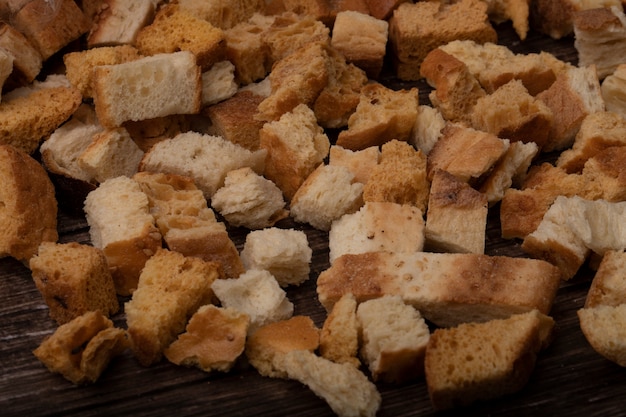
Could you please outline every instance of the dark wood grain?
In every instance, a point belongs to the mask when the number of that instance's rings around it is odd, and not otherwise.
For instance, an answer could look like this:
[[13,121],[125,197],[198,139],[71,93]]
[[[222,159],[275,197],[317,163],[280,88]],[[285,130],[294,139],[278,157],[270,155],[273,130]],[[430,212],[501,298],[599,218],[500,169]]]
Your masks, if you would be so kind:
[[[148,368],[141,367],[129,352],[113,362],[95,385],[76,387],[59,376],[49,373],[32,353],[45,336],[53,332],[55,327],[26,267],[10,258],[0,259],[0,415],[13,416],[75,415],[80,416],[120,415],[181,416],[204,415],[260,416],[265,415],[315,416],[334,415],[326,403],[298,382],[261,377],[242,359],[231,372],[208,374],[192,368],[178,367],[165,361]],[[378,384],[383,399],[380,416],[484,416],[539,415],[598,416],[621,415],[625,414],[626,370],[604,359],[592,350],[580,331],[576,311],[582,307],[593,273],[585,268],[573,279],[562,285],[551,313],[557,324],[555,341],[540,356],[530,382],[517,394],[446,413],[434,413],[423,378],[400,386]],[[316,298],[315,281],[319,273],[328,267],[327,234],[286,220],[280,226],[305,230],[313,251],[311,279],[300,287],[287,290],[296,307],[296,314],[309,315],[320,326],[326,315]],[[501,42],[519,53],[547,51],[566,61],[577,63],[572,38],[558,41],[533,33],[522,43],[507,24],[498,27]],[[518,242],[500,239],[497,206],[491,209],[486,252],[493,255],[524,256]],[[84,216],[63,210],[59,216],[60,241],[90,242],[87,226]],[[230,229],[231,236],[240,250],[245,238],[245,229]],[[428,91],[423,84],[416,83],[420,88],[420,100],[425,103]],[[386,81],[398,89],[409,85],[388,77]],[[113,318],[118,326],[124,326],[124,318],[122,312]]]

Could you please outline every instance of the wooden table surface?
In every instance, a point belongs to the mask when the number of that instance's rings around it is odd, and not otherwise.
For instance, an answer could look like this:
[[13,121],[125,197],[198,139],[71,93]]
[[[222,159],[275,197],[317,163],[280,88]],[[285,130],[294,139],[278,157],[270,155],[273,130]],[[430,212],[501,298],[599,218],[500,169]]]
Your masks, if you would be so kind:
[[[236,415],[246,416],[263,415],[317,416],[334,415],[327,404],[299,382],[262,377],[242,359],[231,372],[208,374],[194,368],[178,367],[165,361],[148,368],[141,367],[129,352],[114,361],[95,385],[76,387],[58,375],[51,374],[32,354],[44,337],[54,331],[55,327],[26,267],[10,258],[0,259],[0,416],[75,415],[141,416]],[[626,414],[626,370],[606,360],[593,351],[581,333],[576,313],[583,305],[593,273],[585,268],[573,279],[561,285],[551,314],[556,322],[556,337],[552,344],[541,353],[529,383],[518,393],[495,400],[436,415],[491,416],[532,415],[605,416]],[[298,228],[306,232],[313,251],[311,278],[299,288],[288,289],[288,296],[296,306],[295,314],[309,315],[320,327],[326,315],[316,298],[315,279],[328,265],[327,234],[286,220],[278,226]],[[380,416],[422,416],[435,415],[430,403],[424,378],[402,385],[377,384],[382,396]],[[499,41],[519,53],[547,51],[566,61],[577,63],[572,38],[556,41],[532,32],[522,43],[508,24],[498,25]],[[497,206],[490,210],[486,253],[494,255],[524,256],[518,241],[501,240]],[[85,217],[62,209],[59,215],[60,241],[90,242]],[[245,237],[245,230],[229,229],[237,247],[241,250]],[[419,83],[421,104],[427,103],[427,89]],[[120,313],[113,318],[117,325],[124,327],[124,316]],[[386,80],[396,88],[409,85]]]

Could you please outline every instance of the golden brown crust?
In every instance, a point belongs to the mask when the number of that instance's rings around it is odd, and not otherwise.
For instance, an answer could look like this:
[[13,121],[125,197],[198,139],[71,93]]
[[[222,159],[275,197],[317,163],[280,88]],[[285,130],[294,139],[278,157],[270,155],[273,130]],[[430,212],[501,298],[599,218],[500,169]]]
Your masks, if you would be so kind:
[[626,267],[626,252],[620,251],[609,251],[604,254],[602,259],[588,291],[584,306],[584,308],[592,308],[600,305],[615,306],[626,304],[626,280],[624,274]]
[[57,225],[57,204],[54,187],[43,167],[36,161],[28,155],[11,146],[0,144],[0,175],[2,182],[0,188],[0,237],[0,256],[11,256],[26,263],[36,253],[40,244],[45,241],[56,242],[58,238]]

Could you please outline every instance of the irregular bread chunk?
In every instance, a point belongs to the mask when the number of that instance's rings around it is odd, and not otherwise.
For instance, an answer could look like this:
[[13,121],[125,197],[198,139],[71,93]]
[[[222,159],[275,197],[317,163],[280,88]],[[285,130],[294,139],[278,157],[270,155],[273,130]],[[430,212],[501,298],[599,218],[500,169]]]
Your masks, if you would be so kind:
[[206,372],[218,371],[227,372],[234,366],[237,359],[244,352],[248,325],[250,320],[248,316],[233,309],[217,307],[213,305],[204,305],[194,313],[186,327],[185,332],[179,335],[177,339],[164,350],[164,355],[169,361],[179,365],[194,366]]
[[163,357],[163,352],[185,328],[188,320],[202,305],[209,304],[213,299],[212,283],[219,278],[219,265],[213,262],[206,262],[198,258],[190,257],[165,249],[160,249],[147,261],[139,279],[139,283],[130,300],[125,303],[125,310],[131,347],[139,363],[144,366],[149,366],[159,361]]
[[620,250],[616,251],[611,250],[605,253],[594,276],[586,297],[584,308],[592,308],[600,305],[615,306],[626,303],[626,277],[623,273],[626,267],[626,252]]
[[535,309],[545,314],[550,312],[560,281],[560,270],[548,262],[532,259],[482,255],[421,252],[410,253],[376,252],[356,255],[348,254],[337,259],[331,267],[321,273],[317,281],[317,291],[320,302],[329,311],[342,295],[352,292],[358,302],[387,295],[400,295],[406,303],[416,308],[426,320],[443,327],[447,327],[470,321],[485,321]]
[[208,1],[186,0],[179,0],[180,7],[190,13],[200,18],[209,22],[215,26],[223,29],[227,29],[239,23],[247,20],[256,12],[263,10],[263,0],[222,0]]
[[553,329],[555,324],[552,318],[537,311],[533,310],[527,313],[514,315],[507,319],[493,320],[483,323],[466,323],[454,328],[434,330],[426,349],[425,366],[427,388],[434,409],[441,410],[468,405],[477,401],[492,399],[518,391],[526,385],[534,369],[538,354],[551,342]]
[[65,378],[77,385],[95,383],[113,358],[122,354],[128,347],[128,342],[125,330],[114,327],[113,322],[107,318],[99,311],[90,311],[58,327],[54,333],[45,339],[32,353],[52,372],[61,374]]
[[615,112],[626,119],[626,64],[620,64],[613,73],[607,76],[603,81],[601,85],[601,91],[607,111]]
[[89,48],[104,46],[132,45],[136,42],[137,36],[141,29],[151,22],[154,17],[158,0],[102,0],[102,6],[98,9],[97,13],[94,17],[94,22],[87,38],[87,44]]
[[378,165],[381,153],[379,147],[375,146],[369,147],[365,149],[357,151],[353,151],[336,145],[331,145],[329,155],[329,165],[339,165],[344,166],[351,171],[355,178],[354,181],[366,184],[375,167]]
[[361,354],[371,373],[374,381],[381,381],[399,383],[403,383],[423,375],[424,369],[424,357],[430,334],[428,326],[418,311],[413,307],[406,304],[399,295],[386,295],[379,298],[365,301],[359,304],[356,312],[360,330],[360,337],[362,341]]
[[57,204],[54,187],[44,168],[33,158],[21,151],[9,145],[0,145],[0,195],[0,231],[0,257],[10,256],[23,262],[27,262],[37,252],[41,242],[56,242],[58,238],[57,225]]
[[607,359],[617,364],[622,367],[626,367],[626,345],[624,342],[626,339],[626,303],[615,306],[609,305],[598,305],[594,307],[584,308],[577,311],[581,329],[585,337],[595,351]]
[[359,341],[359,326],[356,314],[357,308],[357,303],[353,294],[347,293],[340,298],[334,305],[331,311],[329,312],[321,330],[319,350],[321,356],[334,362],[339,363],[348,363],[359,369],[361,363],[358,357]]
[[13,58],[13,69],[6,83],[6,87],[16,87],[30,84],[41,71],[43,60],[39,52],[20,31],[6,23],[0,23],[0,47],[8,52]]
[[233,64],[226,60],[215,63],[215,64],[202,74],[202,106],[208,106],[225,100],[233,96],[238,91],[238,86],[235,80]]
[[106,318],[118,312],[119,305],[112,277],[104,254],[101,250],[94,247],[73,242],[65,243],[42,242],[38,249],[38,253],[30,259],[29,266],[32,276],[37,287],[48,307],[50,316],[59,324],[66,323],[88,311],[100,311]]

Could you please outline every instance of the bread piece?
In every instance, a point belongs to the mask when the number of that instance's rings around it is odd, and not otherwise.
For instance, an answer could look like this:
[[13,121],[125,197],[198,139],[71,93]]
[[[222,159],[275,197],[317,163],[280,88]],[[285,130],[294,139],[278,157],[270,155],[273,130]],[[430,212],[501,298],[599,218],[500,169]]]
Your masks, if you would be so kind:
[[379,251],[400,252],[416,252],[424,250],[424,228],[425,224],[422,213],[417,207],[406,204],[399,204],[391,202],[366,202],[358,212],[344,215],[332,223],[329,233],[329,260],[331,264],[334,260],[347,253],[353,254]]
[[594,276],[588,291],[584,306],[584,308],[593,308],[604,305],[607,306],[618,306],[626,303],[626,280],[623,274],[624,268],[626,268],[626,252],[610,250],[605,253]]
[[262,34],[271,24],[273,20],[270,18],[259,19],[260,15],[255,15],[257,18],[242,22],[224,31],[225,43],[225,53],[227,58],[235,67],[235,78],[238,83],[245,85],[258,81],[266,77],[269,73],[271,69],[270,52],[269,47],[262,40]]
[[467,254],[421,252],[409,253],[376,252],[363,254],[346,254],[335,260],[331,267],[321,273],[317,281],[317,292],[321,304],[329,311],[342,295],[352,292],[358,302],[387,295],[400,295],[406,303],[416,308],[425,319],[438,326],[445,327],[453,326],[463,322],[486,321],[536,309],[545,314],[549,312],[560,283],[560,270],[547,262],[533,259]]
[[416,149],[420,150],[427,156],[441,136],[441,132],[446,123],[440,111],[433,107],[428,105],[419,105],[416,121],[410,138],[408,142],[413,145]]
[[205,20],[183,9],[176,4],[169,4],[159,9],[152,23],[139,31],[135,44],[139,51],[145,55],[151,55],[167,53],[173,53],[179,51],[191,51],[196,58],[197,65],[204,71],[208,70],[216,63],[225,59],[225,39],[223,31]]
[[76,162],[85,173],[93,180],[100,183],[113,178],[123,175],[129,177],[136,173],[140,162],[145,153],[138,147],[124,128],[116,128],[107,130],[94,134],[91,144],[80,154]]
[[584,166],[582,176],[586,178],[590,183],[597,184],[602,190],[602,194],[601,198],[610,202],[626,201],[626,178],[622,168],[626,162],[626,146],[616,146],[607,148],[601,151],[587,161]]
[[244,270],[238,251],[228,234],[224,223],[218,222],[213,211],[209,208],[202,192],[195,185],[191,178],[176,175],[150,172],[141,172],[133,176],[148,198],[150,210],[168,248],[186,256],[198,257],[206,261],[213,261],[220,264],[220,271],[226,278],[237,278]]
[[222,279],[214,281],[212,288],[223,307],[235,309],[250,316],[250,324],[248,330],[249,335],[254,334],[258,329],[267,324],[291,318],[295,307],[287,297],[285,292],[279,285],[275,278],[267,270],[250,269],[235,279]]
[[13,58],[13,70],[9,78],[6,83],[6,87],[16,87],[26,85],[32,82],[41,71],[43,60],[39,52],[20,31],[8,24],[0,21],[0,47],[8,52]]
[[[0,49],[0,89],[3,88],[6,81],[12,72],[13,68],[14,59],[13,55],[4,49]],[[1,91],[0,93],[0,99],[1,97]]]
[[319,353],[323,357],[337,363],[347,363],[359,368],[361,363],[358,357],[359,341],[359,326],[356,313],[357,309],[357,303],[355,298],[350,292],[341,297],[334,305],[332,309],[328,314],[324,322],[320,335]]
[[10,256],[23,262],[27,262],[37,252],[41,242],[56,242],[58,238],[57,225],[57,204],[54,187],[43,167],[35,160],[23,152],[11,146],[0,144],[0,176],[2,180],[0,187],[0,229],[4,231],[0,234],[0,257]]
[[272,121],[277,120],[284,114],[291,111],[300,104],[311,106],[315,101],[328,82],[332,64],[326,46],[320,42],[309,43],[275,63],[269,76],[271,87],[271,94],[259,104],[257,118],[266,121]]
[[530,19],[532,28],[544,33],[555,39],[560,39],[573,34],[573,22],[574,16],[578,11],[603,7],[622,6],[621,0],[534,0],[530,5]]
[[335,145],[331,145],[329,153],[329,165],[339,165],[348,168],[354,176],[354,181],[366,184],[374,168],[378,165],[381,153],[379,147],[375,146],[369,147],[358,151],[354,151]]
[[[556,73],[550,61],[558,59],[546,52],[523,54],[516,54],[506,46],[488,42],[481,45],[471,40],[454,40],[438,48],[453,56],[466,64],[471,74],[477,78],[484,89],[490,94],[494,92],[501,86],[512,80],[520,80],[528,91],[530,95],[534,96],[549,87],[556,80]],[[564,62],[563,65],[571,65]]]
[[514,29],[521,40],[525,40],[529,29],[529,23],[530,5],[528,0],[488,0],[487,3],[488,6],[487,11],[490,21],[499,24],[505,21],[511,21]]
[[281,190],[272,182],[257,174],[249,166],[228,172],[226,176],[224,186],[217,190],[211,200],[212,207],[220,213],[231,226],[238,227],[242,226],[251,229],[261,229],[272,226],[277,222],[287,217],[289,213],[285,208],[285,202]]
[[146,263],[139,279],[138,285],[131,298],[124,306],[131,348],[140,364],[147,367],[162,359],[163,352],[185,328],[188,320],[201,306],[210,303],[213,298],[212,283],[219,279],[219,265],[213,262],[206,262],[198,258],[186,257],[182,254],[164,249],[159,249]]
[[65,378],[75,384],[80,385],[95,383],[112,359],[122,354],[128,347],[125,330],[114,327],[113,322],[107,318],[99,311],[90,311],[58,327],[53,334],[47,337],[32,353],[52,372],[61,374]]
[[202,74],[202,105],[205,106],[217,103],[233,96],[238,91],[238,86],[234,79],[234,65],[228,61],[221,61],[216,63],[208,70]]
[[87,38],[87,46],[90,48],[101,46],[134,45],[137,39],[138,33],[153,20],[156,10],[157,0],[102,0],[102,5],[99,9],[98,13],[94,17],[94,22]]
[[71,84],[79,90],[84,98],[93,98],[92,84],[93,72],[94,67],[101,65],[113,65],[131,61],[141,58],[139,52],[135,47],[128,45],[120,45],[112,47],[95,47],[90,49],[66,53],[63,57],[63,61],[66,71],[66,75]]
[[388,37],[388,22],[363,13],[352,11],[344,11],[338,13],[335,18],[331,40],[331,46],[344,55],[346,60],[365,70],[369,78],[378,78],[382,69]]
[[429,93],[429,98],[434,107],[440,111],[444,119],[451,121],[456,121],[469,123],[471,119],[472,109],[476,102],[486,94],[475,75],[471,73],[469,67],[463,62],[440,48],[436,48],[425,56],[421,65],[420,74],[426,79],[427,83],[435,89]]
[[204,20],[221,29],[227,29],[247,20],[255,13],[263,10],[264,4],[263,0],[216,0],[212,1],[186,0],[179,0],[180,8]]
[[624,65],[618,65],[614,72],[606,77],[602,82],[601,87],[601,92],[605,105],[607,111],[616,113],[625,118],[626,118],[626,96],[624,92],[626,89],[625,85],[626,73],[626,64]]
[[428,178],[432,179],[436,170],[445,170],[462,181],[473,185],[482,177],[490,172],[506,153],[510,145],[510,141],[506,139],[501,139],[490,133],[478,130],[458,124],[448,123],[444,128],[441,136],[428,155]]
[[330,58],[331,70],[327,84],[318,95],[312,107],[314,111],[319,124],[326,128],[341,128],[347,126],[350,117],[356,109],[360,101],[360,96],[361,90],[368,82],[368,78],[365,71],[351,63],[347,63],[344,57],[332,48],[328,50]]
[[621,3],[619,6],[605,7],[579,11],[573,14],[573,23],[575,39],[574,45],[579,57],[578,65],[584,67],[592,65],[596,66],[599,79],[603,79],[614,72],[618,65],[622,64],[623,60],[618,57],[626,53],[626,18]]
[[319,397],[325,400],[334,413],[340,416],[375,416],[380,406],[381,398],[376,386],[360,371],[351,365],[347,364],[339,364],[320,357],[309,351],[303,350],[294,350],[287,353],[281,361],[281,366],[286,372],[288,378],[296,380],[306,385]]
[[391,16],[394,10],[402,3],[407,2],[404,0],[364,0],[368,6],[370,14],[374,17],[378,19],[388,20]]
[[356,314],[359,324],[362,343],[361,354],[371,373],[374,381],[380,381],[398,383],[403,383],[423,375],[424,369],[424,356],[430,336],[429,328],[417,310],[411,306],[406,304],[399,295],[387,295],[379,298],[365,301],[358,305]]
[[154,145],[145,155],[139,167],[139,171],[150,171],[177,174],[193,178],[197,187],[202,190],[208,201],[222,185],[223,187],[225,177],[229,171],[244,167],[250,167],[257,173],[263,173],[266,150],[249,151],[220,137],[202,134],[190,131],[160,142]]
[[330,29],[320,21],[311,16],[303,15],[299,15],[292,12],[286,11],[274,17],[271,26],[261,33],[261,40],[270,48],[270,65],[272,65],[298,50],[305,47],[311,43],[317,43],[328,46],[330,42]]
[[35,153],[41,141],[46,138],[75,112],[83,100],[79,91],[71,86],[63,75],[58,76],[49,76],[44,82],[37,82],[27,87],[22,87],[3,95],[2,105],[0,107],[0,144],[6,144],[11,145],[29,154]]
[[600,86],[595,65],[585,67],[573,67],[557,76],[557,80],[546,90],[537,95],[538,99],[542,101],[553,111],[553,121],[548,140],[542,149],[546,152],[565,149],[573,145],[574,139],[580,128],[582,122],[587,115],[596,112],[605,110],[604,102],[601,95]]
[[[497,39],[497,34],[488,20],[486,3],[478,0],[463,0],[452,4],[432,2],[403,3],[395,9],[389,23],[389,38],[395,62],[397,75],[400,79],[408,81],[421,79],[420,68],[422,62],[429,52],[441,45],[457,39],[473,40],[479,43],[491,42],[495,43]],[[414,22],[421,22],[417,26]]]
[[604,149],[613,146],[624,146],[626,143],[626,120],[616,113],[609,111],[599,111],[587,115],[582,121],[580,129],[576,135],[571,149],[564,150],[559,156],[556,165],[569,173],[576,173],[581,172],[586,162],[591,158]]
[[169,361],[178,365],[194,366],[206,372],[218,371],[227,372],[234,366],[236,361],[244,351],[249,320],[248,316],[233,309],[221,308],[211,305],[204,305],[197,310],[189,321],[184,332],[164,350],[164,355]]
[[312,250],[309,245],[307,235],[302,231],[291,229],[281,229],[273,227],[254,231],[247,234],[241,254],[242,261],[246,269],[257,269],[266,270],[272,274],[282,288],[290,285],[300,285],[309,279],[310,268],[312,256]]
[[478,401],[496,398],[519,391],[525,386],[533,372],[538,355],[551,341],[553,329],[555,325],[553,318],[534,310],[523,314],[514,315],[509,318],[480,323],[462,324],[455,328],[434,330],[426,349],[425,361],[426,381],[432,405],[437,410],[441,410],[468,405]]
[[484,253],[485,247],[488,207],[488,200],[486,195],[474,189],[446,171],[438,170],[434,174],[431,184],[426,221],[424,232],[425,238],[425,246],[428,250],[448,252],[474,253],[479,254]]
[[229,98],[216,104],[210,105],[202,110],[202,114],[207,116],[210,120],[211,124],[207,129],[208,134],[221,137],[250,151],[255,151],[259,149],[260,143],[260,131],[265,122],[254,119],[257,112],[258,105],[262,102],[263,97],[250,91],[239,91]]
[[159,54],[116,65],[102,65],[94,68],[93,81],[94,104],[101,124],[107,127],[117,127],[127,121],[135,121],[161,117],[174,114],[189,114],[198,113],[200,109],[202,88],[200,67],[196,63],[195,56],[187,50],[173,53]]
[[103,250],[112,273],[116,290],[119,295],[130,295],[136,288],[140,273],[146,262],[161,246],[161,235],[149,210],[149,202],[138,183],[127,177],[122,176],[102,182],[98,188],[88,194],[85,200],[84,209],[89,227],[89,232],[93,246]]
[[189,132],[193,127],[192,118],[184,114],[174,114],[166,116],[136,121],[125,121],[122,125],[129,133],[135,142],[144,153],[149,151],[153,145],[163,140],[172,138],[181,133]]
[[98,310],[107,317],[117,313],[119,306],[112,277],[105,257],[101,250],[94,247],[73,242],[67,243],[42,242],[38,249],[38,253],[30,259],[29,266],[35,283],[44,300],[48,306],[50,316],[59,324],[66,323],[88,311]]
[[330,142],[327,136],[317,122],[313,112],[307,105],[302,104],[297,106],[290,112],[286,113],[277,121],[266,123],[260,131],[260,148],[267,152],[264,175],[268,179],[272,181],[280,188],[287,200],[291,200],[302,184],[313,171],[321,164],[328,154],[330,147]]
[[418,93],[416,89],[394,91],[378,83],[365,85],[361,90],[360,100],[355,112],[348,120],[348,129],[339,133],[336,145],[352,150],[361,150],[371,146],[379,146],[391,140],[408,140],[417,117]]
[[577,311],[581,329],[585,337],[593,349],[603,357],[617,364],[622,367],[626,367],[626,346],[623,344],[626,336],[626,322],[624,319],[626,316],[626,302],[618,305],[605,305],[603,304],[592,307],[585,307]]
[[503,139],[508,139],[513,142],[520,141],[525,143],[534,142],[541,149],[548,140],[554,117],[551,109],[541,101],[531,96],[520,80],[512,80],[505,84],[489,95],[478,99],[472,108],[471,123],[473,128],[491,133]]
[[[12,18],[15,28],[21,31],[40,53],[44,61],[88,31],[91,24],[74,0],[59,0],[56,5],[56,10],[50,10],[50,3],[46,0],[36,0],[27,2]],[[42,19],[42,12],[47,14],[48,18]]]
[[309,317],[300,315],[264,325],[248,337],[245,352],[249,361],[262,376],[286,378],[286,372],[278,366],[284,354],[294,350],[307,350],[313,352],[318,348],[320,331]]
[[533,142],[524,143],[519,141],[511,143],[507,151],[503,157],[495,166],[489,175],[481,185],[479,191],[486,194],[490,207],[502,200],[507,190],[512,186],[517,186],[522,183],[532,162],[539,152],[537,144]]

